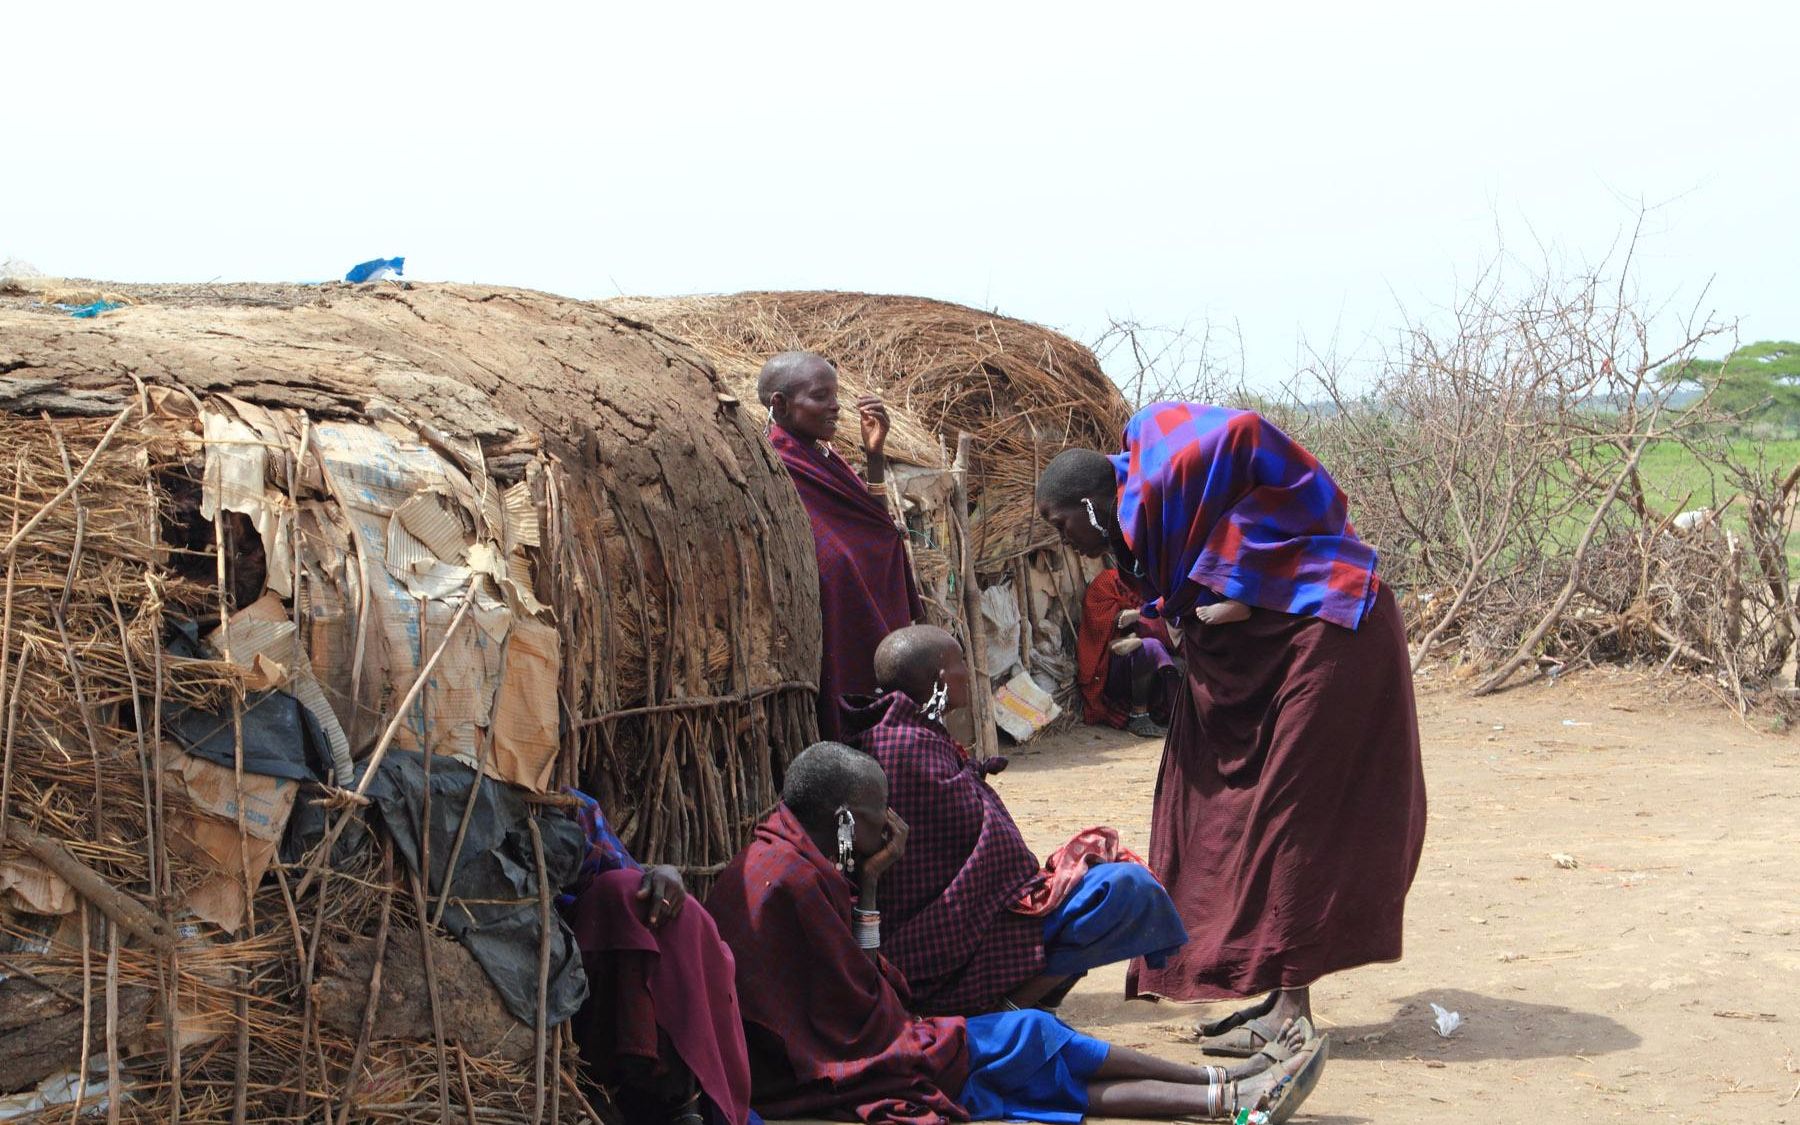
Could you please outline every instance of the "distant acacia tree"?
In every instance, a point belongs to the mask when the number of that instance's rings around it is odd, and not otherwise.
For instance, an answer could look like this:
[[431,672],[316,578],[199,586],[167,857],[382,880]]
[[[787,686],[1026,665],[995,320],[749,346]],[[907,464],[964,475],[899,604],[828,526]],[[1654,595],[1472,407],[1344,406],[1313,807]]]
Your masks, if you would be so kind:
[[1712,388],[1712,407],[1736,415],[1745,423],[1767,423],[1787,427],[1800,426],[1800,343],[1789,341],[1760,341],[1734,349],[1724,360],[1692,359],[1681,365],[1671,365],[1661,373],[1665,379]]

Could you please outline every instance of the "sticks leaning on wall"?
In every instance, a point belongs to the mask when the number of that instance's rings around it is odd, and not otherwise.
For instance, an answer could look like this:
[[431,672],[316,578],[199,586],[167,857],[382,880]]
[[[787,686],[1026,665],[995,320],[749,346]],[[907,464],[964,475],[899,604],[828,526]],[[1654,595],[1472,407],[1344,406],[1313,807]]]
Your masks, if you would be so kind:
[[967,474],[971,459],[972,437],[965,431],[958,436],[956,457],[952,467],[953,489],[951,517],[959,547],[961,597],[967,630],[968,660],[972,679],[971,706],[977,757],[984,759],[998,754],[998,741],[992,713],[992,690],[986,658],[986,633],[979,590],[976,578],[974,547],[970,535]]

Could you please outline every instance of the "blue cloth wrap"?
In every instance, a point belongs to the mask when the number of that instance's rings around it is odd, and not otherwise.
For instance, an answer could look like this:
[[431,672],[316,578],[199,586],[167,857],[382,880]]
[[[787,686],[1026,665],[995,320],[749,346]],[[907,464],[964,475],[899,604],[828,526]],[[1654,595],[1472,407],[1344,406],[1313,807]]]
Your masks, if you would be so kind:
[[1088,1111],[1088,1082],[1108,1056],[1110,1045],[1076,1031],[1043,1010],[1029,1009],[969,1017],[966,1022],[971,1074],[958,1100],[975,1120],[1022,1120],[1055,1123],[1079,1123]]
[[1099,966],[1143,956],[1150,967],[1159,968],[1188,941],[1188,935],[1168,892],[1145,866],[1128,861],[1091,866],[1066,901],[1045,917],[1046,972],[1061,976],[1077,976]]

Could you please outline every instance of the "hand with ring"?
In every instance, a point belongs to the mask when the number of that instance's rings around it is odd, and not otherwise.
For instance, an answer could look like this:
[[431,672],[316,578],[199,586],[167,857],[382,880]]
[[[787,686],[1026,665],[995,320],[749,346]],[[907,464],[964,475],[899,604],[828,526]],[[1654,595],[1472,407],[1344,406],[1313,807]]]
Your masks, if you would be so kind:
[[637,899],[647,903],[647,923],[652,927],[656,927],[680,914],[687,898],[687,892],[679,871],[669,865],[656,865],[645,868],[642,881],[636,895]]

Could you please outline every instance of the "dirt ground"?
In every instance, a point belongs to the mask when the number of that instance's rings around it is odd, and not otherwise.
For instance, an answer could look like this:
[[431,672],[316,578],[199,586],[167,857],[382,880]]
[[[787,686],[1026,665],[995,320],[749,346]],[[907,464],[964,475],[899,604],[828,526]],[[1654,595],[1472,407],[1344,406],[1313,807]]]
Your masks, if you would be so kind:
[[[1422,681],[1420,703],[1430,807],[1428,840],[1409,903],[1405,960],[1330,977],[1315,988],[1314,1007],[1334,1043],[1333,1060],[1299,1120],[1334,1123],[1629,1121],[1800,1123],[1800,738],[1747,728],[1696,685],[1624,673],[1592,673],[1528,686],[1483,701]],[[1017,751],[996,784],[1040,855],[1088,824],[1111,823],[1142,850],[1161,744],[1085,729]],[[1123,1001],[1121,969],[1084,980],[1064,1006],[1065,1019],[1107,1038],[1173,1058],[1199,1059],[1179,1033],[1197,1014],[1229,1010]],[[1461,1012],[1465,1025],[1449,1040],[1434,1034],[1430,1004]],[[1577,866],[1561,868],[1551,855],[1572,856]]]

